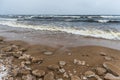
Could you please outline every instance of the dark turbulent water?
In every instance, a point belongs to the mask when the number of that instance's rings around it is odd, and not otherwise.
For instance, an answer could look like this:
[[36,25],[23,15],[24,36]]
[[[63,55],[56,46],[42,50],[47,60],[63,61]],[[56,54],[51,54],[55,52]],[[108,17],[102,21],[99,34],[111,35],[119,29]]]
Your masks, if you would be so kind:
[[2,25],[6,25],[12,27],[30,28],[32,29],[39,30],[44,30],[55,31],[59,31],[68,33],[77,34],[75,35],[89,36],[99,38],[111,39],[116,40],[120,40],[120,16],[116,16],[96,15],[1,15],[0,18],[0,24]]

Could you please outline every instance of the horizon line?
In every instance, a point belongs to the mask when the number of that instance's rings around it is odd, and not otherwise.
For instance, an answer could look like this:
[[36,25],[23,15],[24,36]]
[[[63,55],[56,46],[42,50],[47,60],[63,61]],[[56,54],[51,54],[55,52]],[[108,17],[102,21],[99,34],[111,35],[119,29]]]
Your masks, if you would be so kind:
[[68,16],[83,16],[81,15],[85,16],[83,15],[94,16],[104,15],[107,16],[120,16],[120,14],[0,14],[1,15],[50,15],[63,16],[67,15]]

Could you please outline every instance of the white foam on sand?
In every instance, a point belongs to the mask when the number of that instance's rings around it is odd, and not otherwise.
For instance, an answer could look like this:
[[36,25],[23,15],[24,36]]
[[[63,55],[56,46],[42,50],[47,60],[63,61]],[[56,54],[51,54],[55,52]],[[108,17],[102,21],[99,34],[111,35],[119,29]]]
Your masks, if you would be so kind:
[[0,80],[4,80],[2,78],[6,76],[7,76],[8,72],[6,67],[2,64],[0,64]]

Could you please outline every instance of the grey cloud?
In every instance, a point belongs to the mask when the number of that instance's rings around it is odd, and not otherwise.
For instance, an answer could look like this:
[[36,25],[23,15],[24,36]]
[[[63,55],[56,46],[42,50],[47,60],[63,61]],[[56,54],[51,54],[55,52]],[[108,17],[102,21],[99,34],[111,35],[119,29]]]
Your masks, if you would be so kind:
[[0,14],[120,14],[120,0],[0,0]]

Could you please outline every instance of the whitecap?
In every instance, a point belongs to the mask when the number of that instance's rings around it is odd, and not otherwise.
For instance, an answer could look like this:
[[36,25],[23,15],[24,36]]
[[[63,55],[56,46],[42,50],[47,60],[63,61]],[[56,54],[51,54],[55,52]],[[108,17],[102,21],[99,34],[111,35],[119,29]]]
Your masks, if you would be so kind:
[[[87,28],[83,29],[77,29],[73,27],[66,27],[52,26],[48,26],[34,25],[29,25],[18,23],[14,21],[0,21],[0,24],[9,26],[14,27],[28,28],[36,30],[42,30],[55,31],[59,31],[69,33],[78,35],[87,36],[99,38],[109,39],[114,40],[120,40],[120,32],[119,31],[115,31],[111,29],[112,30],[107,31],[99,29],[94,29],[96,28],[90,29]],[[102,21],[105,22],[107,21]]]

